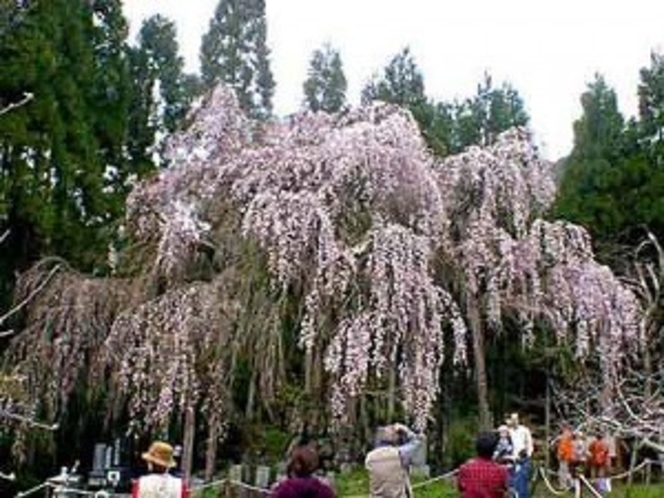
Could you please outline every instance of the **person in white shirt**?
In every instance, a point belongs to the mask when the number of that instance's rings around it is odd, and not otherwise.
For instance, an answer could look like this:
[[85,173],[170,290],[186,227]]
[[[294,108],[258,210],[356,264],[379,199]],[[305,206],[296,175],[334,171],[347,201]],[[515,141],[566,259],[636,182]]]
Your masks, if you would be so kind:
[[529,498],[529,492],[530,460],[534,451],[534,445],[532,435],[530,429],[524,425],[520,423],[518,413],[512,413],[507,422],[513,447],[513,453],[516,463],[514,471],[513,484],[519,498]]
[[148,451],[142,454],[142,458],[148,466],[149,474],[143,476],[134,482],[132,490],[132,498],[188,498],[189,494],[183,479],[170,475],[168,471],[176,465],[173,455],[173,448],[170,444],[160,441],[155,441],[151,445]]

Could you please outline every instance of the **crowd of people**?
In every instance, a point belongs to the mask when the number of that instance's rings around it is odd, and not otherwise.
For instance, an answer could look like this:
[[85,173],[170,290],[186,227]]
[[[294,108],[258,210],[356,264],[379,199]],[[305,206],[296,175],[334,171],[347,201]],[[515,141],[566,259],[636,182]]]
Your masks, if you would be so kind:
[[504,498],[510,489],[517,498],[530,498],[529,485],[531,469],[531,460],[534,450],[534,444],[532,434],[529,428],[520,422],[518,414],[514,412],[496,432],[483,432],[479,434],[476,443],[476,449],[477,455],[459,468],[457,479],[457,485],[462,498]]
[[[459,467],[455,483],[462,498],[530,498],[529,485],[534,444],[531,430],[521,422],[517,413],[513,413],[496,431],[481,432],[476,439],[476,455]],[[413,492],[410,480],[410,469],[424,441],[424,437],[403,424],[393,424],[377,428],[373,447],[365,456],[365,466],[368,473],[370,497],[378,498],[413,498]],[[599,432],[588,438],[581,431],[575,431],[569,426],[564,426],[555,446],[559,465],[559,485],[565,489],[575,489],[580,475],[586,475],[592,479],[600,493],[608,491],[606,475],[612,460],[611,441]],[[319,457],[315,447],[309,444],[301,444],[290,449],[286,478],[275,484],[269,493],[275,498],[335,498],[335,491],[331,484],[317,475]],[[171,445],[157,440],[142,456],[147,465],[148,473],[134,482],[132,498],[186,498],[188,494],[184,481],[169,471],[176,465]]]
[[600,432],[587,436],[581,431],[574,431],[571,426],[565,425],[558,440],[556,451],[558,460],[559,484],[563,489],[571,489],[578,485],[578,478],[582,475],[590,477],[593,481],[599,492],[609,491],[609,482],[606,478],[608,469],[615,464],[616,452],[614,439],[606,436]]

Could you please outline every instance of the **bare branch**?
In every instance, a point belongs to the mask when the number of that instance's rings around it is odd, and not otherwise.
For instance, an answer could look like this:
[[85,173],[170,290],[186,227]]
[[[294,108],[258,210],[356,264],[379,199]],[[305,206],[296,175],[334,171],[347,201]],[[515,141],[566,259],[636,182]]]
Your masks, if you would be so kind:
[[[2,316],[0,318],[0,325],[4,324],[7,320],[17,313],[32,301],[48,284],[54,275],[63,267],[60,263],[53,268],[39,285],[20,303]],[[11,332],[7,331],[2,333],[2,337],[11,333]]]
[[23,98],[17,102],[11,103],[6,107],[0,110],[0,116],[9,113],[9,112],[26,104],[34,98],[34,94],[29,92],[25,92]]
[[25,416],[4,410],[0,410],[0,417],[2,417],[17,421],[26,424],[31,427],[43,429],[49,431],[55,431],[59,429],[59,423],[47,424],[40,422],[34,420]]

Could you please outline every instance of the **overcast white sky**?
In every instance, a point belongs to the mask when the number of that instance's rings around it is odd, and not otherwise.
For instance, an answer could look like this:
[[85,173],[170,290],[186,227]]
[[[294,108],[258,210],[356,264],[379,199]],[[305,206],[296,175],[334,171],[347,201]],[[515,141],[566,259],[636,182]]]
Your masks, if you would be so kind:
[[[312,51],[327,41],[340,51],[349,85],[348,97],[351,104],[358,103],[360,90],[373,73],[381,70],[398,51],[409,45],[424,75],[427,94],[440,101],[471,96],[487,70],[496,82],[509,81],[524,98],[536,136],[546,156],[555,159],[568,152],[572,144],[572,123],[580,114],[579,97],[596,72],[601,72],[618,94],[620,108],[627,116],[635,113],[639,68],[649,65],[650,51],[664,48],[664,1],[659,0],[371,0],[267,0],[268,40],[271,51],[271,66],[276,79],[275,110],[280,116],[299,110],[302,99],[302,86]],[[132,41],[143,19],[155,13],[160,13],[176,21],[181,51],[189,71],[198,71],[198,53],[201,37],[206,30],[218,0],[125,0],[125,10],[130,22]]]

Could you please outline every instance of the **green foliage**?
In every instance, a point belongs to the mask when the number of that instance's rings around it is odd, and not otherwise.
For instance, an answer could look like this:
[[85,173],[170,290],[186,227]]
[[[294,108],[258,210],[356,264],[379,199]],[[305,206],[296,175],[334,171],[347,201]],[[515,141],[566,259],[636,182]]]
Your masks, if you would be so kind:
[[184,62],[179,53],[175,23],[164,16],[154,15],[143,22],[138,38],[140,43],[130,54],[132,86],[133,90],[129,120],[128,151],[135,170],[140,176],[154,169],[154,161],[158,161],[164,136],[176,130],[185,116],[192,99],[200,92],[198,79],[183,72]]
[[406,107],[419,104],[426,101],[423,76],[408,48],[404,48],[399,54],[395,55],[385,68],[381,77],[374,77],[373,81],[369,82],[362,91],[362,104],[375,100],[379,100],[400,105]]
[[139,50],[145,54],[144,59],[146,76],[152,83],[152,85],[159,84],[158,92],[163,104],[163,116],[159,116],[163,121],[163,131],[173,132],[187,111],[189,97],[186,93],[185,76],[183,72],[184,60],[179,54],[176,27],[174,22],[161,15],[155,15],[144,21],[139,34]]
[[96,62],[109,55],[93,43],[100,38],[102,28],[94,28],[90,2],[55,0],[34,4],[25,14],[23,21],[3,37],[0,46],[0,57],[3,61],[0,71],[0,106],[16,101],[23,92],[32,92],[35,98],[28,104],[11,112],[0,120],[0,168],[1,174],[0,195],[5,209],[0,215],[4,227],[11,229],[9,256],[3,263],[21,268],[43,253],[59,253],[83,268],[92,268],[103,254],[108,234],[104,229],[113,214],[113,195],[104,190],[104,154],[100,154],[100,143],[104,143],[104,152],[110,152],[117,138],[110,130],[105,137],[97,136],[102,126],[96,109],[101,69]]
[[362,92],[362,102],[366,103],[373,100],[380,100],[406,107],[411,111],[419,126],[425,140],[434,153],[441,156],[459,152],[471,145],[485,145],[493,144],[499,134],[515,126],[525,126],[530,121],[523,100],[516,90],[506,82],[495,88],[490,74],[485,74],[484,79],[478,86],[476,95],[461,102],[448,103],[442,102],[436,103],[426,97],[425,92],[424,77],[409,49],[405,48],[391,60],[380,77],[376,76],[365,87]]
[[619,242],[634,243],[643,235],[642,227],[646,226],[660,238],[664,233],[664,172],[662,168],[662,139],[657,118],[664,110],[664,98],[658,97],[664,82],[661,57],[653,56],[651,68],[642,70],[639,90],[641,121],[626,124],[619,111],[615,93],[598,74],[581,98],[583,114],[574,124],[574,149],[565,162],[558,199],[554,210],[556,215],[587,227],[600,244]]
[[477,417],[464,417],[462,418],[456,418],[450,422],[447,434],[447,443],[445,448],[446,456],[446,460],[451,463],[453,467],[456,467],[468,459],[475,455],[475,442],[478,431]]
[[524,102],[516,90],[509,83],[504,83],[498,88],[494,88],[492,77],[485,72],[484,79],[478,86],[475,96],[455,105],[456,123],[456,131],[454,139],[453,151],[459,151],[470,145],[480,145],[485,146],[494,143],[500,133],[516,126],[526,126],[529,121],[529,117],[525,109]]
[[393,57],[380,76],[376,76],[362,89],[362,100],[364,104],[374,100],[378,100],[399,105],[409,109],[418,123],[423,136],[431,149],[440,156],[450,153],[454,122],[449,107],[444,104],[435,104],[426,97],[423,75],[409,49],[405,48],[398,54]]
[[662,112],[664,108],[664,54],[653,52],[651,55],[651,63],[650,67],[641,69],[640,75],[641,81],[638,87],[639,107],[639,112],[642,138],[655,145],[659,144],[661,145],[664,139],[664,112]]
[[629,489],[619,489],[612,491],[611,496],[615,498],[658,498],[664,495],[664,485],[660,484],[654,485],[636,485]]
[[329,45],[325,45],[322,49],[315,50],[310,61],[308,76],[303,85],[306,108],[315,112],[320,110],[331,113],[340,111],[345,103],[346,97],[347,82],[343,70],[340,53]]
[[225,83],[235,90],[242,108],[255,118],[266,119],[271,115],[275,83],[269,65],[269,50],[267,46],[267,26],[264,0],[220,0],[208,29],[202,39],[200,56],[202,80],[206,87],[210,88],[220,82]]

